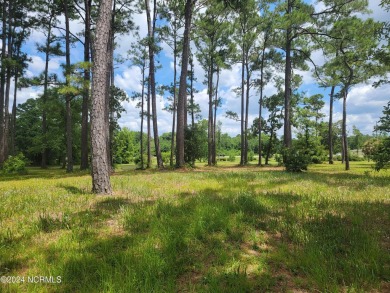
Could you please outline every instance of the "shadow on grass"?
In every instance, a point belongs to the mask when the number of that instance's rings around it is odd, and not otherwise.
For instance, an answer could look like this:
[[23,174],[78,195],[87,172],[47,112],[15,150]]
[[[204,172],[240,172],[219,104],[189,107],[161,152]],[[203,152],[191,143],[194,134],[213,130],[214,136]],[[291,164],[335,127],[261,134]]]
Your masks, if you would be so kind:
[[388,278],[389,259],[381,242],[389,232],[388,205],[381,203],[352,203],[340,202],[334,210],[329,210],[333,203],[321,202],[310,207],[317,212],[308,215],[302,214],[302,208],[309,208],[311,204],[306,197],[276,192],[258,195],[247,192],[232,194],[227,190],[206,189],[200,195],[178,194],[179,200],[172,202],[164,200],[138,202],[117,198],[104,200],[95,206],[97,214],[90,216],[91,223],[101,221],[103,214],[107,216],[121,212],[123,230],[120,235],[107,236],[103,233],[75,234],[76,242],[83,243],[79,248],[66,255],[59,249],[50,255],[58,258],[53,261],[63,276],[62,292],[78,291],[85,292],[186,292],[192,290],[198,292],[279,292],[298,289],[309,290],[316,288],[321,291],[339,291],[346,288],[353,290],[367,290],[378,287]]
[[83,194],[90,193],[87,190],[76,187],[71,185],[59,184],[56,186],[64,189],[68,192],[72,194]]
[[0,181],[7,181],[35,179],[39,178],[44,179],[56,179],[72,177],[79,177],[89,175],[91,173],[87,170],[83,171],[77,170],[71,173],[66,173],[65,170],[58,167],[51,167],[47,169],[42,169],[38,167],[27,167],[27,174],[0,174]]
[[[180,193],[173,199],[157,199],[141,201],[129,198],[104,198],[89,209],[70,215],[71,228],[66,238],[40,250],[50,265],[41,273],[63,275],[63,282],[55,288],[56,292],[261,292],[282,292],[298,290],[341,291],[367,291],[373,289],[380,289],[381,283],[389,281],[390,258],[388,254],[390,230],[390,205],[382,202],[348,202],[323,199],[313,202],[309,194],[297,195],[292,192],[267,192],[255,194],[257,174],[208,174],[222,184],[219,189],[206,188],[195,194],[187,192]],[[310,180],[324,181],[324,174],[287,176],[284,184],[306,176]],[[108,222],[115,222],[116,231],[111,231]],[[232,189],[236,184],[241,190]]]

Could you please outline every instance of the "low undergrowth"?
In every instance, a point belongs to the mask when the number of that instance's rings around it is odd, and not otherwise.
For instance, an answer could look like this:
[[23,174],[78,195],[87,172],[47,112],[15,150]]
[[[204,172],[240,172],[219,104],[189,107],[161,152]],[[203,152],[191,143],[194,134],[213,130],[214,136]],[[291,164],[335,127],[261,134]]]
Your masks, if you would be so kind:
[[[348,292],[385,291],[389,289],[390,245],[390,174],[372,172],[367,162],[352,163],[352,172],[342,172],[342,166],[319,165],[302,174],[288,173],[277,168],[235,167],[200,168],[186,171],[136,171],[126,166],[112,177],[114,194],[110,196],[97,196],[90,193],[90,177],[85,172],[66,175],[55,169],[46,170],[30,169],[26,176],[0,177],[0,276],[8,276],[0,286],[2,292],[275,292],[293,291]],[[14,278],[9,276],[24,277],[24,282]],[[44,279],[30,278],[35,276],[52,277]]]

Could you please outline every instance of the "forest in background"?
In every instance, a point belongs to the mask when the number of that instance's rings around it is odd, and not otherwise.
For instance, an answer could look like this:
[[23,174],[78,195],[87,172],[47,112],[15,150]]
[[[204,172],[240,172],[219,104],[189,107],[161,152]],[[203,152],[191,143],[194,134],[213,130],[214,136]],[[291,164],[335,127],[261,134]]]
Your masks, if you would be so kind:
[[[0,164],[21,152],[31,162],[45,168],[51,164],[61,164],[70,173],[77,163],[83,170],[92,166],[92,174],[103,171],[105,179],[112,172],[114,163],[135,161],[143,168],[151,168],[154,155],[159,169],[167,165],[181,167],[204,159],[209,166],[216,164],[219,155],[240,156],[239,165],[245,165],[257,154],[259,164],[268,163],[269,156],[278,153],[281,163],[288,165],[290,160],[300,171],[310,162],[318,163],[327,160],[332,164],[334,153],[340,153],[345,169],[349,170],[350,148],[360,149],[368,138],[355,128],[348,139],[347,126],[347,97],[354,85],[375,79],[375,88],[388,83],[389,55],[388,23],[371,20],[367,1],[355,0],[320,1],[313,3],[295,0],[281,1],[193,1],[135,1],[121,0],[96,2],[91,0],[9,1],[3,0],[2,7],[0,114]],[[235,64],[241,65],[241,82],[234,90],[241,103],[240,109],[232,109],[223,114],[240,123],[240,135],[234,138],[221,133],[217,115],[223,99],[219,94],[220,73]],[[114,83],[115,63],[120,61],[115,54],[117,37],[133,32],[138,38],[126,56],[120,56],[140,68],[142,74],[141,91],[129,95]],[[29,58],[23,47],[32,29],[41,31],[46,37],[45,42],[36,45],[36,50],[45,56],[45,68],[41,75],[32,77],[25,76]],[[208,88],[208,116],[200,120],[198,103],[194,98],[194,58],[200,63],[205,73],[203,84]],[[124,113],[124,103],[130,99],[138,101],[141,128],[139,133],[130,134],[118,128],[118,120]],[[311,70],[320,87],[329,88],[329,121],[323,121],[324,95],[310,95],[301,90],[302,78],[299,72]],[[172,84],[160,84],[156,83],[156,73],[161,70],[157,58],[162,46],[170,46],[174,58]],[[156,104],[158,95],[167,100],[166,109],[172,113],[172,131],[159,136]],[[17,106],[18,87],[43,87],[42,95]],[[143,11],[146,15],[148,35],[139,36],[133,16]],[[60,56],[64,57],[63,76],[50,72],[50,59]],[[380,137],[386,137],[386,122],[382,122],[375,128],[377,142],[370,143],[386,148]],[[342,120],[335,123],[333,119],[333,102],[339,98],[343,104]],[[248,117],[250,100],[258,99],[258,117],[251,125]],[[318,67],[311,58],[312,50],[321,50],[326,63]],[[70,24],[75,19],[84,24],[84,30],[77,35],[72,32]],[[72,63],[71,57],[76,49],[83,52],[83,62]],[[277,93],[270,96],[263,95],[266,85],[273,85]],[[380,5],[385,11],[389,9],[389,1],[383,0]],[[123,135],[139,137],[124,140]],[[14,93],[9,92],[13,83]]]

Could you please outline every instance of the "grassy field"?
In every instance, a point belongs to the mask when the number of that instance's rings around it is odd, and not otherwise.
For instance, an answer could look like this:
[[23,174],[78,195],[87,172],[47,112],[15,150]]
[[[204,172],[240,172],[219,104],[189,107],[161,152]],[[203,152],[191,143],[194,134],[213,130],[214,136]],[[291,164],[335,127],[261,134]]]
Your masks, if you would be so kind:
[[97,196],[90,193],[91,179],[87,173],[64,174],[63,170],[30,168],[27,176],[0,176],[0,260],[1,292],[390,292],[390,171],[374,172],[367,162],[351,162],[351,171],[345,172],[341,164],[311,166],[308,172],[297,174],[287,173],[277,167],[237,167],[227,162],[221,162],[218,167],[203,167],[181,171],[136,171],[133,166],[121,165],[111,178],[114,191],[113,196]]

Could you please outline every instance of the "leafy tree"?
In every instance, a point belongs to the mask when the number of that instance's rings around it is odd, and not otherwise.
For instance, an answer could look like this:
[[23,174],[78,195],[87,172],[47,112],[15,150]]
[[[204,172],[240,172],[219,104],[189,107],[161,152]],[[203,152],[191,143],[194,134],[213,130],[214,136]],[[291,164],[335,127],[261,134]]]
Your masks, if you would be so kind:
[[121,164],[128,164],[134,161],[134,159],[137,153],[138,148],[136,145],[136,140],[137,133],[128,129],[128,128],[124,127],[124,128],[116,132],[114,138],[114,163]]
[[[131,57],[131,64],[140,68],[142,77],[141,84],[141,93],[135,93],[134,97],[142,99],[138,105],[141,109],[140,114],[141,119],[140,140],[140,161],[141,169],[145,168],[144,167],[144,132],[144,117],[146,116],[149,125],[150,118],[147,112],[145,116],[145,104],[144,106],[145,98],[145,85],[147,85],[146,80],[146,71],[148,68],[148,54],[146,44],[145,45],[146,40],[144,39],[137,44],[133,44],[129,52],[128,52]],[[150,129],[148,129],[147,144],[148,151],[147,162],[147,167],[151,166],[150,138]]]
[[390,102],[388,102],[387,106],[384,106],[384,108],[383,112],[384,116],[381,117],[375,128],[375,131],[379,131],[383,133],[390,133]]
[[[375,150],[373,154],[373,160],[376,162],[375,169],[379,171],[380,169],[389,168],[390,166],[390,137],[386,136],[378,145]],[[390,101],[386,107],[385,105],[383,112],[384,116],[381,117],[379,122],[375,128],[379,130],[387,135],[390,133]]]
[[194,127],[187,127],[186,130],[185,156],[185,161],[192,166],[194,166],[196,160],[201,160],[207,157],[207,133],[208,123],[206,120],[202,120],[197,123],[195,123]]
[[[39,164],[42,155],[41,150],[44,139],[47,145],[47,164],[57,164],[61,162],[65,163],[66,150],[65,147],[65,134],[63,130],[65,129],[65,101],[63,95],[59,94],[58,88],[50,88],[47,93],[47,98],[44,105],[42,99],[30,99],[18,106],[17,111],[16,137],[15,138],[16,147],[15,152],[22,152],[34,165]],[[80,134],[80,128],[76,126],[80,124],[80,111],[81,105],[79,100],[72,105],[72,122],[73,136],[75,137]],[[45,137],[41,131],[42,108],[45,107],[47,111],[46,119],[47,131]],[[80,147],[80,140],[73,140],[73,148],[78,151]],[[78,161],[77,157],[74,158]]]
[[272,154],[274,148],[274,144],[276,140],[276,131],[282,127],[283,112],[283,91],[269,97],[264,97],[264,107],[268,109],[269,113],[269,116],[267,120],[267,124],[264,124],[264,132],[270,136],[268,143],[266,156],[265,160],[265,164],[268,165],[269,159]]
[[172,122],[171,142],[170,159],[170,166],[173,166],[175,143],[176,110],[177,104],[177,61],[179,57],[180,51],[180,34],[179,30],[183,27],[183,11],[184,13],[183,1],[179,0],[172,1],[164,1],[161,4],[160,13],[160,17],[167,20],[167,24],[163,26],[158,30],[162,38],[169,46],[173,52],[173,81],[171,89],[172,99],[172,109],[171,109],[173,117]]
[[[217,96],[218,90],[218,80],[220,68],[225,67],[224,65],[227,53],[230,51],[229,44],[229,40],[230,24],[227,22],[226,17],[223,13],[223,5],[212,2],[194,23],[197,28],[196,33],[195,43],[198,49],[197,58],[201,64],[206,73],[205,79],[205,84],[207,84],[207,91],[209,99],[208,116],[208,165],[216,165],[216,143],[215,139],[216,117],[216,109],[218,105],[218,100]],[[217,81],[215,85],[213,78],[215,73],[217,73]]]
[[372,156],[372,157],[376,164],[375,165],[375,169],[378,171],[382,169],[386,169],[390,167],[390,138],[386,137],[378,144]]
[[257,12],[257,6],[255,1],[251,0],[241,1],[239,5],[236,7],[238,14],[235,24],[236,30],[236,39],[241,55],[239,58],[241,63],[241,85],[239,92],[241,95],[241,115],[240,119],[241,125],[241,155],[240,164],[245,165],[248,160],[247,156],[248,140],[248,123],[249,103],[252,68],[250,68],[250,57],[255,47],[255,43],[259,32],[261,20]]
[[354,125],[353,126],[353,130],[352,143],[349,143],[352,149],[356,149],[357,151],[357,155],[359,155],[359,148],[360,150],[363,143],[363,139],[364,139],[363,135],[358,128]]
[[153,13],[152,17],[149,3],[149,0],[145,0],[145,8],[147,17],[148,33],[148,43],[149,51],[148,49],[149,57],[149,78],[151,99],[152,111],[152,115],[153,129],[154,139],[156,154],[158,168],[164,168],[161,153],[158,132],[157,115],[156,96],[155,71],[155,54],[156,48],[155,31],[157,11],[157,7],[156,0],[154,0],[153,5]]
[[[329,64],[330,68],[336,69],[336,74],[335,79],[342,87],[341,95],[343,100],[343,146],[346,170],[349,170],[349,166],[348,145],[346,127],[346,107],[347,97],[351,87],[356,84],[366,81],[377,73],[375,64],[372,61],[374,50],[378,43],[377,33],[380,28],[380,24],[375,22],[372,19],[362,20],[354,16],[337,21],[332,29],[332,34],[340,38],[335,42],[336,48],[339,53]],[[360,34],[364,30],[366,34]]]
[[373,155],[377,152],[379,144],[381,143],[381,140],[377,138],[373,138],[368,140],[363,144],[362,148],[362,152],[369,162],[371,158],[372,159],[373,159]]

